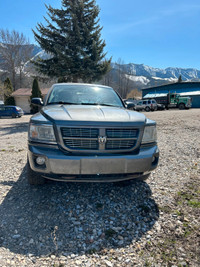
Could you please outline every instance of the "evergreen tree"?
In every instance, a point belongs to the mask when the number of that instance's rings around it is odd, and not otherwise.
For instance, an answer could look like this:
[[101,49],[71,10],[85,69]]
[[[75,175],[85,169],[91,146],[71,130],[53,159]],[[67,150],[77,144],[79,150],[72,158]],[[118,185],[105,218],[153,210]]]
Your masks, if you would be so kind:
[[13,93],[13,87],[11,82],[9,78],[7,78],[4,82],[4,90],[3,88],[4,94],[4,99],[5,105],[15,105],[15,100],[13,96],[10,95]]
[[62,81],[69,81],[76,82],[80,79],[86,82],[98,80],[109,70],[111,59],[107,60],[104,60],[106,53],[104,53],[105,41],[101,39],[101,33],[102,27],[100,27],[98,18],[99,12],[99,8],[96,4],[95,0],[62,0],[62,8],[58,9],[52,8],[50,5],[46,6],[50,20],[46,19],[47,27],[40,23],[36,26],[37,32],[33,31],[36,40],[39,44],[48,54],[50,58],[44,59],[40,58],[36,61],[33,62],[39,72],[53,78],[55,77]]
[[[42,98],[42,94],[37,80],[36,77],[33,81],[32,89],[31,94],[30,101],[32,98],[39,97],[37,98]],[[39,111],[38,107],[31,104],[30,106],[31,108],[31,113],[35,113]]]
[[180,75],[177,82],[180,83],[182,82],[182,76]]

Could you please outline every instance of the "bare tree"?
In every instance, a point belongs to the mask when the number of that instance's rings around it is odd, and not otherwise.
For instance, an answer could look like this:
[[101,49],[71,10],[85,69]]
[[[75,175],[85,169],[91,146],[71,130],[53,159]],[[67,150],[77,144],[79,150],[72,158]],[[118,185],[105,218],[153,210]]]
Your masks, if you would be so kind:
[[131,88],[133,82],[131,82],[131,73],[125,69],[124,70],[124,66],[123,68],[124,63],[121,59],[117,59],[119,60],[115,63],[115,67],[117,70],[117,86],[118,86],[117,90],[121,96],[122,98],[126,98],[127,95]]
[[134,88],[134,89],[130,91],[127,95],[127,98],[139,99],[142,98],[142,92],[140,91],[136,88]]
[[3,82],[2,84],[0,80],[0,100],[4,100],[4,89]]
[[28,40],[24,35],[23,33],[20,33],[14,30],[10,32],[8,30],[0,29],[0,64],[2,69],[10,74],[12,82],[15,91],[17,88],[17,82],[16,78],[19,77],[19,87],[21,87],[22,83],[22,79],[25,65],[27,61],[31,58],[32,49],[33,49]]

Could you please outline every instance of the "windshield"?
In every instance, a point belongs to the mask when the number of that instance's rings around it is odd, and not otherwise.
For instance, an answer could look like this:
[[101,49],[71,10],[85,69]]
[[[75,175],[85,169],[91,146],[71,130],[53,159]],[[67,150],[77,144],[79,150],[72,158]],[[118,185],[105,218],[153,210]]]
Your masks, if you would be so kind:
[[109,87],[105,87],[97,85],[83,85],[57,84],[59,85],[55,85],[49,96],[47,103],[47,105],[54,104],[65,104],[86,105],[101,105],[112,106],[123,107],[122,101],[121,101],[119,97],[113,89]]

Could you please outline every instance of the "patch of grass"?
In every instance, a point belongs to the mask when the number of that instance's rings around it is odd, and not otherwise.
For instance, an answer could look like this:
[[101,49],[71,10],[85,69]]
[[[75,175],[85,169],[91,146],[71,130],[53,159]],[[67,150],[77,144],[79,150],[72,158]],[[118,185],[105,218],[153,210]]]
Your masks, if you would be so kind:
[[185,230],[184,235],[185,239],[186,238],[190,235],[191,235],[192,231],[189,230]]
[[187,263],[186,265],[178,264],[178,267],[189,267],[189,265]]
[[151,264],[146,258],[144,265],[146,267],[150,267],[151,265]]
[[189,200],[188,203],[189,206],[197,208],[200,208],[200,201],[193,200]]
[[159,210],[165,213],[172,213],[172,209],[168,206],[159,206]]
[[182,205],[186,203],[189,206],[193,208],[200,208],[200,200],[198,200],[199,196],[199,187],[196,187],[191,185],[187,188],[190,188],[191,192],[182,192],[182,191],[177,193],[178,197],[177,199],[177,203],[178,205]]
[[161,257],[164,262],[168,263],[173,262],[173,257],[176,256],[175,252],[173,251],[162,251]]
[[188,193],[189,192],[184,192],[180,191],[179,193],[178,191],[178,196],[185,200],[189,200],[193,198],[193,195]]
[[192,235],[192,230],[189,225],[189,223],[185,222],[183,224],[184,230],[184,234],[183,234],[186,239],[191,233]]
[[144,255],[144,251],[142,250],[141,251],[140,250],[138,254],[140,255],[138,256],[143,256]]
[[185,214],[181,211],[177,210],[175,210],[175,214],[178,216],[183,216]]

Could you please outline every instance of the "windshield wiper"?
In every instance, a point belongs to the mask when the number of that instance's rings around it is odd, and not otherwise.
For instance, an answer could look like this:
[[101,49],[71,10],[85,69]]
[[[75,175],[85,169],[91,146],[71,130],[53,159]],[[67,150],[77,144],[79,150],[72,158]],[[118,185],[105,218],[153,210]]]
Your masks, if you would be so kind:
[[106,106],[119,107],[119,106],[107,104],[102,104],[104,103],[100,104],[102,103],[79,103],[82,105],[95,105]]
[[74,105],[78,105],[78,103],[67,102],[63,101],[60,101],[56,102],[51,102],[46,105],[59,104],[65,104]]
[[54,105],[58,104],[62,104],[75,105],[95,105],[108,106],[117,107],[121,107],[119,106],[114,105],[99,103],[84,103],[86,102],[80,103],[67,102],[63,101],[60,101],[56,102],[51,102],[46,105],[51,105],[56,104]]

